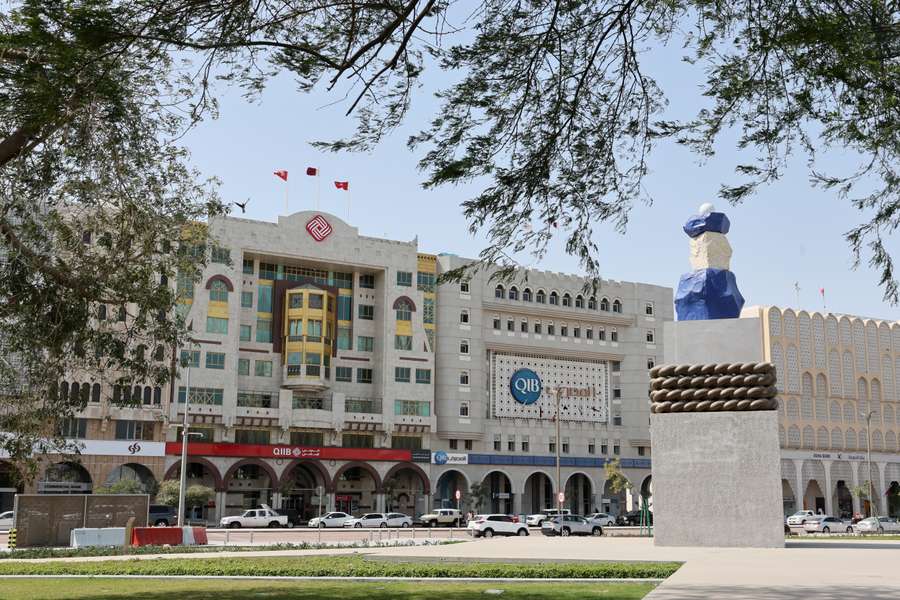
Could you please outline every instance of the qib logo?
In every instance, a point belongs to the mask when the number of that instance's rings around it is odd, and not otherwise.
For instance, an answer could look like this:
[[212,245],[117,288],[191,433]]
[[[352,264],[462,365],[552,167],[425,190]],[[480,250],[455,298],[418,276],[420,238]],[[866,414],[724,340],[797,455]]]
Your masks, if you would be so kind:
[[521,404],[528,405],[535,403],[540,397],[542,389],[542,383],[539,376],[532,369],[522,368],[514,372],[510,380],[510,390],[514,399]]

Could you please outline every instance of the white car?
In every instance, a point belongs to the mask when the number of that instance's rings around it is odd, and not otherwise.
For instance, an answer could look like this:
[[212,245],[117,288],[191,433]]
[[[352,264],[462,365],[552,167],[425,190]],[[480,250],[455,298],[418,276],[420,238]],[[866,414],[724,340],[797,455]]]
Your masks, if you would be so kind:
[[607,513],[594,513],[586,517],[588,520],[597,523],[603,527],[615,526],[616,518],[611,515]]
[[288,527],[288,516],[279,514],[264,504],[263,508],[248,510],[238,516],[233,516],[223,517],[220,521],[220,526],[227,528],[271,528]]
[[813,511],[809,510],[802,510],[795,513],[787,518],[787,525],[789,526],[798,527],[804,525],[806,521],[816,517],[817,516]]
[[357,518],[351,518],[345,521],[343,527],[364,528],[376,528],[399,527],[405,528],[411,526],[413,522],[412,518],[407,515],[396,513],[369,513]]
[[855,530],[859,533],[895,533],[900,532],[900,524],[897,519],[890,517],[880,516],[878,517],[869,517],[858,522],[855,526]]
[[343,512],[330,512],[326,514],[312,519],[308,523],[308,527],[317,528],[322,528],[343,527],[346,521],[353,517]]
[[529,533],[526,525],[520,522],[517,517],[501,514],[487,514],[485,515],[477,515],[467,524],[467,532],[475,538],[480,537],[490,538],[496,535],[508,535],[527,536]]
[[[560,514],[558,509],[543,509],[541,513],[529,515],[526,518],[526,524],[529,526],[538,527],[542,526],[543,522],[548,519],[556,517]],[[570,509],[562,509],[562,514],[567,515],[571,514]]]
[[803,526],[804,530],[809,533],[851,533],[853,530],[851,524],[836,517],[818,516],[807,520]]
[[603,534],[601,526],[580,516],[574,515],[564,515],[562,518],[558,517],[547,519],[542,523],[541,530],[542,534],[546,536],[559,536],[566,537],[572,535],[587,535],[600,536]]
[[13,526],[13,519],[14,515],[13,511],[8,511],[0,513],[0,530],[10,530]]

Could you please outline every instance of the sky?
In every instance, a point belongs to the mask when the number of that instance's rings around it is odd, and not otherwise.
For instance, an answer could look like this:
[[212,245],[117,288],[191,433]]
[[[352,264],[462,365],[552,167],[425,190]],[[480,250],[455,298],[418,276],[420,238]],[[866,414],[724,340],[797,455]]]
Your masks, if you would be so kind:
[[[484,237],[470,235],[459,204],[477,193],[474,185],[423,190],[423,174],[416,169],[419,155],[408,150],[404,141],[432,117],[438,106],[432,93],[452,80],[432,68],[413,100],[413,108],[404,126],[370,153],[319,153],[309,142],[334,139],[351,134],[355,126],[335,97],[321,90],[299,93],[289,73],[274,78],[256,103],[248,103],[236,89],[219,89],[220,118],[201,123],[182,140],[191,153],[193,164],[206,176],[219,178],[222,199],[240,202],[250,199],[244,218],[273,221],[284,212],[284,184],[272,171],[289,170],[289,212],[315,209],[317,194],[315,178],[305,176],[307,166],[320,168],[319,209],[346,220],[363,234],[406,241],[418,237],[420,251],[475,257],[485,245]],[[717,156],[702,163],[687,149],[668,142],[655,146],[645,187],[654,204],[634,206],[624,235],[602,222],[593,228],[603,278],[677,287],[680,274],[689,271],[688,240],[681,227],[703,202],[712,202],[731,219],[732,269],[748,305],[763,304],[846,313],[891,320],[900,319],[900,310],[883,301],[877,273],[864,264],[853,270],[850,249],[842,235],[864,217],[833,192],[811,186],[805,156],[796,156],[781,180],[765,187],[743,205],[729,206],[715,197],[721,184],[739,181],[733,175],[734,165],[750,159],[735,149],[733,135],[717,146]],[[664,118],[687,118],[708,102],[698,93],[703,72],[682,62],[679,47],[652,48],[645,64],[671,102]],[[581,274],[577,259],[565,254],[561,239],[535,268]],[[855,165],[854,157],[831,151],[822,163],[845,172]],[[350,181],[350,193],[334,189],[333,180]],[[900,261],[896,239],[888,245]]]

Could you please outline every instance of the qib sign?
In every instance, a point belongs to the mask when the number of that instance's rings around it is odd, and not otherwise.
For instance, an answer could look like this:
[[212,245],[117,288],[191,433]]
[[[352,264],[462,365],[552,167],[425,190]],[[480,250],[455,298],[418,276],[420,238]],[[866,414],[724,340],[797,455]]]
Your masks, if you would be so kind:
[[525,405],[530,405],[536,402],[540,397],[542,390],[542,383],[540,377],[533,370],[526,368],[522,368],[515,371],[510,378],[510,390],[513,397],[518,403]]

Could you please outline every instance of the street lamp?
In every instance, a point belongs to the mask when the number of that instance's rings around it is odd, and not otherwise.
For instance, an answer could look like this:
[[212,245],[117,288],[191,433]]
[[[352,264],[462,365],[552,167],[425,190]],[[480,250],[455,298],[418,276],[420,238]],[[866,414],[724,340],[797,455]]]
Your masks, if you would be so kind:
[[180,480],[178,506],[177,527],[184,527],[186,483],[188,443],[190,436],[202,437],[201,433],[191,433],[188,414],[189,410],[190,388],[190,381],[192,361],[192,356],[193,346],[198,345],[192,338],[189,345],[186,384],[185,402],[182,429],[182,442],[180,472]]
[[867,437],[867,460],[868,466],[869,500],[869,517],[875,516],[871,513],[873,512],[875,499],[873,486],[872,475],[871,444],[871,419],[873,415],[877,414],[875,410],[871,410],[866,413],[860,413],[860,415],[865,417],[867,425],[866,431]]
[[555,388],[556,412],[556,432],[555,455],[556,463],[557,495],[558,512],[557,515],[560,520],[560,524],[562,524],[562,515],[564,487],[561,480],[560,449],[561,440],[560,435],[560,400],[563,389],[560,385]]

